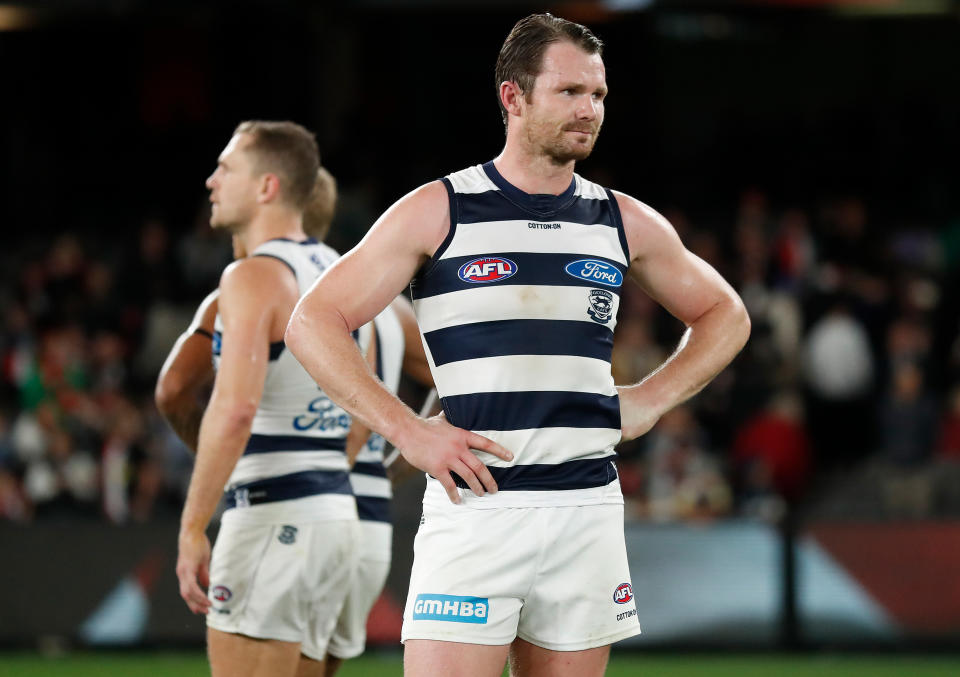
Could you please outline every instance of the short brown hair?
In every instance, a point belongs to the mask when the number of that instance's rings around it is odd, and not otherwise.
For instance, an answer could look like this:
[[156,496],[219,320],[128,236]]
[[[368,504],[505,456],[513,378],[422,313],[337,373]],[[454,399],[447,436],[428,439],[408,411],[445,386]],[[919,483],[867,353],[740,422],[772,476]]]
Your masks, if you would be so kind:
[[273,173],[278,177],[281,187],[281,197],[284,202],[297,209],[304,209],[310,197],[320,164],[318,147],[314,135],[301,125],[287,121],[246,121],[239,124],[233,133],[250,135],[252,142],[247,148],[255,157],[254,162],[255,170],[262,173]]
[[602,55],[603,43],[585,26],[554,16],[548,13],[530,15],[517,22],[502,45],[495,68],[495,85],[500,109],[505,126],[509,117],[499,96],[501,82],[510,81],[516,83],[529,101],[536,78],[541,72],[543,55],[549,45],[561,41],[568,41],[590,54]]
[[307,235],[321,241],[325,239],[329,231],[335,212],[337,197],[337,185],[335,179],[326,168],[321,166],[317,173],[315,183],[308,203],[303,214],[303,229]]

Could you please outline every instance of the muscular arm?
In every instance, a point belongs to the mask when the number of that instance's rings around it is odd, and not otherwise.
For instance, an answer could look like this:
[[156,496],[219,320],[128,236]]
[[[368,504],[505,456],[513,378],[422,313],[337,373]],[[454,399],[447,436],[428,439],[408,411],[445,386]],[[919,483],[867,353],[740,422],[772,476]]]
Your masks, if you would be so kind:
[[638,384],[618,387],[621,401],[623,437],[630,440],[648,431],[664,413],[697,393],[731,361],[744,345],[749,335],[750,321],[742,302],[730,285],[708,264],[685,248],[669,222],[651,208],[624,194],[615,193],[622,215],[631,256],[630,274],[650,296],[689,328],[676,351],[656,370]]
[[177,573],[181,584],[181,594],[193,612],[206,612],[210,602],[197,583],[207,585],[209,553],[205,532],[228,479],[249,438],[252,422],[263,391],[269,355],[271,328],[288,314],[297,297],[296,282],[282,262],[266,257],[257,257],[230,264],[221,278],[219,308],[223,329],[220,363],[210,401],[201,423],[197,457],[181,519]]
[[399,294],[421,264],[434,252],[450,229],[447,192],[441,183],[435,182],[420,188],[394,204],[376,223],[360,244],[329,268],[300,301],[291,318],[285,337],[286,345],[327,394],[353,416],[398,447],[413,465],[431,474],[442,483],[452,501],[460,501],[451,472],[457,472],[478,496],[497,487],[485,466],[471,453],[471,448],[484,450],[509,460],[513,456],[486,438],[454,427],[439,418],[422,420],[377,380],[350,337],[350,331],[371,320]]
[[214,290],[201,302],[189,327],[178,339],[167,358],[160,372],[155,390],[155,400],[158,410],[178,436],[191,451],[196,453],[200,424],[206,403],[203,396],[214,378],[211,343],[217,309],[218,290]]

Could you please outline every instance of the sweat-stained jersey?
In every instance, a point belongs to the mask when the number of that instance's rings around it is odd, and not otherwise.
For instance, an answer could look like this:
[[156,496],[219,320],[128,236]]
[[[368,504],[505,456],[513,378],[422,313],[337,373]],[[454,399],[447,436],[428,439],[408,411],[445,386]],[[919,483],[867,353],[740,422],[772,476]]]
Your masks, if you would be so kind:
[[[486,507],[622,503],[612,450],[621,438],[619,401],[612,377],[610,362],[618,307],[629,258],[618,205],[609,191],[576,175],[562,195],[529,195],[507,182],[490,161],[443,178],[450,198],[450,233],[411,285],[416,315],[444,411],[450,423],[488,437],[515,453],[511,463],[480,451],[479,458],[489,466],[500,492],[482,498],[461,490],[465,506]],[[430,479],[425,500],[448,500],[435,480]]]

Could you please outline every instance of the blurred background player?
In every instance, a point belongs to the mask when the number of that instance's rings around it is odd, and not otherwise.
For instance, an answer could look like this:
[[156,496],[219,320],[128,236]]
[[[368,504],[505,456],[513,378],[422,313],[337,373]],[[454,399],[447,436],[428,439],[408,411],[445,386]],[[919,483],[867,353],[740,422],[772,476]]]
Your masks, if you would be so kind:
[[[335,401],[396,444],[411,463],[429,473],[404,620],[405,670],[408,675],[500,675],[509,651],[513,674],[587,677],[604,674],[610,643],[639,633],[623,534],[623,500],[614,464],[614,444],[646,433],[662,414],[702,389],[743,348],[750,323],[738,295],[713,268],[687,250],[665,218],[639,201],[580,178],[574,164],[590,155],[602,122],[607,89],[601,42],[585,27],[548,15],[533,15],[517,23],[504,43],[496,67],[497,92],[508,138],[498,157],[417,189],[390,207],[358,246],[338,261],[297,305],[285,337],[290,348]],[[375,316],[412,277],[415,309],[448,421],[419,418],[376,382],[349,334]],[[675,353],[640,384],[615,388],[609,365],[621,285],[629,272],[648,295],[689,328]]]
[[[385,465],[384,454],[386,443],[381,435],[373,432],[360,450],[351,469],[350,479],[356,499],[361,531],[361,540],[358,569],[329,645],[326,672],[327,677],[332,677],[344,660],[358,656],[364,651],[367,619],[385,584],[391,561],[393,532],[390,514],[391,478],[396,482],[408,474],[409,465],[398,455],[393,455],[389,470]],[[422,385],[432,387],[433,383],[411,304],[404,296],[399,296],[374,319],[376,350],[375,370],[378,378],[393,392],[398,392],[401,371]],[[428,396],[427,409],[432,398]]]
[[[313,192],[320,163],[313,134],[290,122],[246,122],[238,126],[206,185],[211,191],[211,227],[231,230],[238,255],[248,255],[228,266],[221,277],[212,350],[217,367],[213,390],[199,429],[196,463],[182,516],[177,569],[181,593],[191,611],[207,614],[209,656],[213,675],[268,675],[321,674],[326,645],[355,569],[358,532],[355,503],[350,490],[345,447],[351,418],[331,403],[283,346],[283,329],[297,300],[337,255],[304,234],[301,215]],[[205,530],[226,485],[227,503],[212,561]]]
[[[392,532],[389,509],[392,492],[384,462],[385,439],[375,433],[363,440],[366,429],[358,425],[348,437],[347,453],[351,466],[350,478],[356,499],[361,530],[358,568],[329,645],[325,670],[327,676],[335,674],[343,660],[361,655],[365,647],[367,617],[384,586],[391,562]],[[199,426],[215,374],[212,356],[212,345],[218,290],[214,290],[200,305],[192,322],[173,347],[158,378],[156,397],[158,409],[188,447],[195,452]],[[433,383],[411,305],[405,297],[400,296],[376,318],[374,325],[376,347],[373,356],[378,376],[396,393],[402,371],[418,383],[432,388]],[[335,178],[321,166],[310,201],[303,214],[303,228],[306,235],[322,242],[328,233],[335,211],[337,195]],[[410,466],[396,453],[390,472],[395,478],[409,476]],[[245,257],[239,237],[233,236],[234,258]]]
[[[177,340],[167,357],[159,374],[155,392],[155,399],[158,410],[188,448],[196,454],[200,422],[209,398],[209,391],[215,376],[212,355],[212,344],[219,289],[214,289],[200,304],[189,327]],[[327,168],[320,166],[309,202],[302,215],[302,227],[306,235],[320,242],[326,238],[335,212],[337,196],[336,181]],[[231,237],[234,260],[246,257],[241,239],[235,234]]]

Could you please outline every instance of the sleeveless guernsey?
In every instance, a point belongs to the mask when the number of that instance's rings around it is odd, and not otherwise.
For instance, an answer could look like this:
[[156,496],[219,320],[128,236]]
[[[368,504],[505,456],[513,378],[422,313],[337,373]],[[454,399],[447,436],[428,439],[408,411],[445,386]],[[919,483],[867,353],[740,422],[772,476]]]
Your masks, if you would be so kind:
[[[391,486],[383,464],[384,437],[374,432],[359,452],[350,474],[350,479],[356,500],[359,520],[390,523],[389,503],[392,496]],[[377,375],[392,393],[398,391],[405,345],[402,325],[389,305],[374,319],[377,361],[376,367]]]
[[[308,511],[315,519],[335,519],[348,518],[356,514],[349,479],[345,452],[347,435],[351,422],[350,416],[328,398],[285,346],[282,341],[271,344],[269,361],[262,397],[253,421],[249,440],[226,485],[227,507],[240,507],[298,499],[296,512]],[[301,242],[284,239],[270,240],[259,246],[251,255],[276,258],[288,266],[295,276],[301,297],[319,276],[338,259],[337,251],[311,238]],[[218,367],[221,350],[222,324],[219,313],[216,318],[213,346],[214,364]],[[369,342],[369,326],[360,331]]]
[[[466,506],[488,507],[622,503],[612,447],[620,440],[620,411],[610,363],[621,286],[627,271],[629,257],[619,210],[611,192],[575,174],[568,189],[560,196],[527,194],[507,182],[490,162],[449,175],[443,179],[449,195],[451,225],[448,236],[411,284],[418,323],[446,418],[453,424],[488,437],[515,453],[510,464],[483,452],[478,457],[489,466],[500,491],[495,495],[476,498],[468,489],[460,492]],[[448,500],[437,482],[430,478],[425,500]]]

